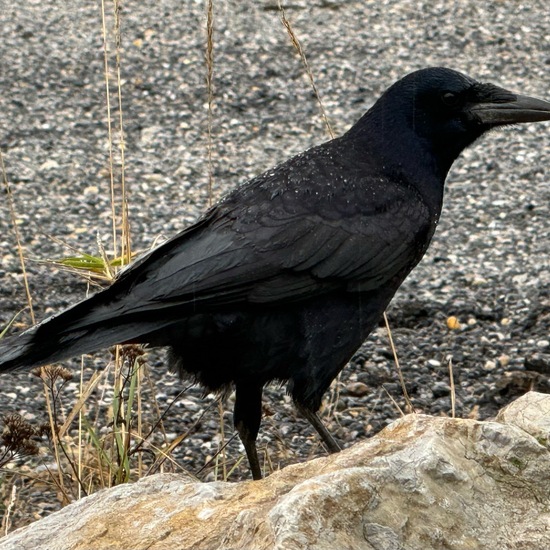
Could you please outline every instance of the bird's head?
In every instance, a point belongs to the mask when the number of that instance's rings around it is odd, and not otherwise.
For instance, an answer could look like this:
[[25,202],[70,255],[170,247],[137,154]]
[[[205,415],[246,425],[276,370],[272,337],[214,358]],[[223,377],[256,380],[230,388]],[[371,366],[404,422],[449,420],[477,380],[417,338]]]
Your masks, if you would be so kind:
[[[386,142],[401,133],[407,143],[407,149],[411,148],[411,139],[417,140],[420,146],[433,153],[444,175],[461,151],[490,129],[516,123],[550,120],[550,103],[539,99],[516,94],[492,84],[481,83],[465,75],[450,69],[435,67],[420,70],[407,75],[389,88],[363,118],[371,127],[370,133],[379,131]],[[394,148],[399,146],[394,140]]]

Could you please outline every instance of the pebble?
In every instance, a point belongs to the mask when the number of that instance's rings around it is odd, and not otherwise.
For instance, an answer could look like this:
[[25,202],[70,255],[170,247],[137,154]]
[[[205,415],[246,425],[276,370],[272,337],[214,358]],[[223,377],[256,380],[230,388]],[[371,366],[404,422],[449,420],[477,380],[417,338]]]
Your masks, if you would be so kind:
[[448,316],[446,323],[448,328],[452,330],[457,330],[461,328],[461,326],[460,322],[458,318],[454,316],[450,316],[449,318]]
[[356,397],[360,397],[369,393],[371,390],[368,385],[361,382],[356,382],[347,385],[346,388],[349,394]]
[[432,392],[434,397],[436,398],[445,396],[449,394],[451,390],[450,386],[447,384],[443,382],[436,382],[432,387]]
[[494,370],[497,366],[497,364],[495,361],[489,360],[490,361],[486,361],[483,367],[486,371],[490,371]]

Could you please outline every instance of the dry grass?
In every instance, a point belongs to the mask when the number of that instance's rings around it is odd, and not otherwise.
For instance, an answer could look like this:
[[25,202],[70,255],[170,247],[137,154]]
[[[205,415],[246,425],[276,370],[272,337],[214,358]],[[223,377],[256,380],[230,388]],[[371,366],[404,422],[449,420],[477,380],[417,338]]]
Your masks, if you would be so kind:
[[36,323],[35,319],[32,300],[32,296],[30,291],[25,263],[23,247],[22,246],[20,234],[18,226],[15,206],[13,197],[5,168],[3,153],[0,150],[0,170],[1,168],[3,182],[5,187],[9,211],[16,241],[17,250],[23,276],[25,292],[30,316],[32,324]]

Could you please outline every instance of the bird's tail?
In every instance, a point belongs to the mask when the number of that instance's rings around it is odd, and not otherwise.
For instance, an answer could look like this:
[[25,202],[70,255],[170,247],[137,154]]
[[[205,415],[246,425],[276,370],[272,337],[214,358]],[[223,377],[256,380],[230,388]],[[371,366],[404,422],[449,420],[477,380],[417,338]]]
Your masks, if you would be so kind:
[[6,337],[0,340],[0,372],[6,372],[18,369],[26,365],[28,360],[28,366],[32,367],[40,364],[33,357],[34,354],[30,353],[32,348],[32,330],[18,336],[10,337]]
[[143,312],[131,314],[119,312],[116,301],[112,304],[106,303],[104,291],[48,319],[20,334],[0,339],[0,373],[40,366],[108,348],[116,344],[129,343],[144,343],[148,341],[147,336],[163,328],[168,323],[151,311],[148,315]]

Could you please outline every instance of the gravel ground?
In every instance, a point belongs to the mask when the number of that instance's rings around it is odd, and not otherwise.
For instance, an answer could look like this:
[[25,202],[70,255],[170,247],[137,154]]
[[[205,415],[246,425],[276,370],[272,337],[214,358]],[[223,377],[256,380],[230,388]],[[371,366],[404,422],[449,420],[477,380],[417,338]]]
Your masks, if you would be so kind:
[[[550,353],[549,228],[550,187],[545,168],[550,162],[550,124],[531,124],[492,134],[463,154],[450,173],[443,216],[430,251],[393,300],[389,315],[408,391],[416,411],[438,415],[452,412],[448,360],[452,358],[458,416],[491,417],[497,409],[531,387],[549,392]],[[0,0],[0,23],[4,33],[0,46],[0,145],[16,203],[18,223],[27,256],[36,261],[66,255],[60,240],[88,253],[97,253],[97,234],[109,250],[111,229],[100,8],[92,2],[36,0],[16,4]],[[336,134],[345,131],[392,82],[410,71],[430,65],[447,66],[522,93],[549,98],[550,14],[545,2],[442,2],[294,0],[286,11],[305,50]],[[197,218],[207,204],[208,170],[206,150],[205,23],[204,2],[146,1],[123,6],[122,78],[131,227],[135,249],[148,249],[159,237],[170,236]],[[218,195],[297,152],[327,138],[311,88],[279,18],[275,1],[239,2],[215,2],[214,192]],[[377,432],[399,415],[395,404],[404,405],[385,331],[380,327],[361,348],[331,394],[327,424],[344,446]],[[296,415],[282,388],[266,390],[266,414],[259,440],[275,468],[324,453],[311,429]],[[87,288],[80,278],[30,260],[27,267],[38,320],[83,297]],[[6,199],[0,201],[0,327],[26,304]],[[195,474],[219,445],[219,413],[213,406],[175,455],[180,464]],[[39,420],[45,415],[39,386],[26,373],[2,377],[0,413],[15,411]],[[171,409],[164,422],[171,437],[187,431],[213,399],[192,388]],[[158,403],[165,408],[183,385],[163,367],[162,356],[152,354],[149,361]],[[27,498],[37,504],[31,512],[15,517],[18,526],[59,506],[54,496],[36,491]],[[446,321],[451,314],[459,319],[462,328],[449,331]],[[232,461],[243,453],[236,440],[228,451]],[[239,467],[230,479],[248,478],[246,467]],[[69,404],[78,387],[74,382],[64,393]],[[214,474],[206,469],[199,477],[210,480]],[[226,412],[227,433],[232,415]]]

